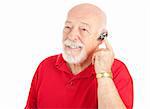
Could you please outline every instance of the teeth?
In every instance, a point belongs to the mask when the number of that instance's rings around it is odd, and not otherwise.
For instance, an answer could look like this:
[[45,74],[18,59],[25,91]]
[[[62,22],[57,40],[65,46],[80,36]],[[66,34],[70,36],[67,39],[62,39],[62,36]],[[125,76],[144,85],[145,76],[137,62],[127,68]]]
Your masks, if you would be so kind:
[[75,49],[80,47],[74,46],[69,46],[69,47]]
[[76,48],[80,48],[78,47],[70,47],[76,49]]
[[67,47],[75,49],[80,48],[82,47],[78,46],[72,46],[66,45]]
[[64,45],[70,48],[77,49],[78,48],[82,48],[84,46],[80,43],[79,43],[72,41],[68,39],[68,41],[67,39],[64,43]]

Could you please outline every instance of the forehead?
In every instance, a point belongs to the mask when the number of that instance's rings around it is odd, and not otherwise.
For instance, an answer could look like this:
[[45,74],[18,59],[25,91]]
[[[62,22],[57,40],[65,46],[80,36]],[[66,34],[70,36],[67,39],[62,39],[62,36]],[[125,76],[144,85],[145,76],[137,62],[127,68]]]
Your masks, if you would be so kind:
[[72,23],[79,24],[87,26],[93,26],[91,25],[95,24],[95,20],[94,17],[90,17],[87,15],[82,16],[84,15],[80,15],[68,14],[67,18],[65,23]]
[[75,24],[73,23],[81,25],[82,27],[82,25],[85,26],[89,26],[90,28],[90,24],[88,22],[82,21],[70,20],[69,19],[64,23],[67,24]]

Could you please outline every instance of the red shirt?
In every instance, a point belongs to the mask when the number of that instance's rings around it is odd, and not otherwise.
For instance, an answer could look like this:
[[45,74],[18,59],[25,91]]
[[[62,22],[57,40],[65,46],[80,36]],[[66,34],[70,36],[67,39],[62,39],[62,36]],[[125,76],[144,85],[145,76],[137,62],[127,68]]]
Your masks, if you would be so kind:
[[[30,90],[27,102],[25,109],[42,109],[63,108],[82,108],[97,109],[98,105],[97,90],[97,80],[95,76],[95,72],[94,67],[92,64],[81,72],[76,75],[73,75],[70,70],[63,58],[61,53],[60,55],[57,55],[49,57],[42,61],[38,67],[35,73],[32,81]],[[132,109],[133,101],[133,84],[132,79],[125,65],[120,61],[116,59],[115,59],[113,64],[112,66],[113,80],[121,98],[125,105],[126,105],[127,109]]]

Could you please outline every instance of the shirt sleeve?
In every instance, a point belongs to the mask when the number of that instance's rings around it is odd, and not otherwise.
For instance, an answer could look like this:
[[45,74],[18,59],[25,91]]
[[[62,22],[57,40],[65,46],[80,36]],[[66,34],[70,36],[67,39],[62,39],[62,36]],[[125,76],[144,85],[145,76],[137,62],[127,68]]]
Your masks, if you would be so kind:
[[36,109],[37,107],[37,87],[38,75],[39,69],[38,67],[34,75],[32,80],[30,89],[27,101],[25,108],[26,109]]
[[127,109],[132,109],[133,107],[133,82],[132,77],[131,77],[127,68],[125,64],[122,62],[118,60],[115,60],[117,64],[114,64],[115,68],[114,70],[113,68],[113,80],[115,84],[119,94]]

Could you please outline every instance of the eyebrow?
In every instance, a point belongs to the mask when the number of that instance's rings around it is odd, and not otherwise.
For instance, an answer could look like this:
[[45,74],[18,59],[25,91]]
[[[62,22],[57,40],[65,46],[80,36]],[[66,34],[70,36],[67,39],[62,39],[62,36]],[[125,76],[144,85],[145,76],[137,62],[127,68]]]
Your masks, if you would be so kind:
[[73,23],[71,21],[67,21],[64,23]]
[[[84,22],[79,22],[81,23],[90,27],[90,25],[89,24]],[[65,23],[72,23],[72,22],[67,20]]]
[[[79,23],[86,25],[90,30],[91,27],[88,23],[82,22]],[[65,23],[65,24],[68,23],[72,23],[72,21],[67,20]]]
[[83,22],[80,22],[83,24],[89,27],[91,26],[87,23]]

